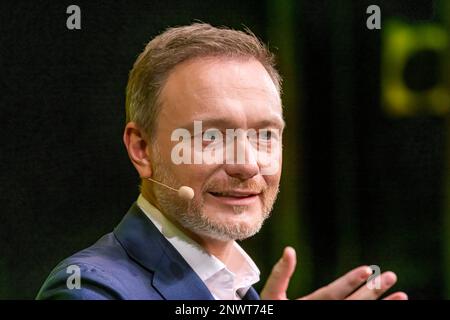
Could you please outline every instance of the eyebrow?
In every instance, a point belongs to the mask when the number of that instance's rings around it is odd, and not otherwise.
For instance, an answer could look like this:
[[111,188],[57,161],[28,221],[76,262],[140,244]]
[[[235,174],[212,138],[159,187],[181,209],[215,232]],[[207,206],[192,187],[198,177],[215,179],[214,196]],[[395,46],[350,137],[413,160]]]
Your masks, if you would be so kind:
[[[224,118],[211,118],[208,117],[204,118],[200,118],[191,120],[191,122],[181,127],[186,129],[193,130],[194,121],[202,121],[203,128],[211,128],[209,127],[218,128],[230,128],[228,129],[236,128],[235,122],[230,119]],[[281,117],[274,117],[265,119],[256,123],[256,127],[260,128],[275,127],[282,129],[284,129],[285,125],[285,120]]]

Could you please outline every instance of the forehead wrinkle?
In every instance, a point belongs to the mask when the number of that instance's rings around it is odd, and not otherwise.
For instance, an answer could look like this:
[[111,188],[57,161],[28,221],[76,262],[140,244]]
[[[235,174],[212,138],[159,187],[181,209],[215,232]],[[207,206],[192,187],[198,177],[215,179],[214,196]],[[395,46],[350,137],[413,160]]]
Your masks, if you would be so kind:
[[[278,99],[274,101],[268,94],[263,96],[259,95],[245,94],[249,89],[238,88],[231,95],[230,92],[223,93],[216,90],[211,90],[208,88],[202,88],[193,95],[196,102],[201,108],[199,112],[207,110],[215,110],[214,106],[225,106],[229,104],[231,110],[238,106],[244,106],[243,111],[247,107],[251,108],[262,104],[271,106],[271,109],[279,109],[281,112],[281,101]],[[266,93],[268,90],[260,89],[254,89],[258,91]],[[236,110],[232,111],[236,113]]]
[[[268,97],[273,98],[273,94],[269,89],[258,86],[245,85],[237,84],[224,83],[219,86],[216,85],[212,87],[208,84],[199,87],[192,91],[199,95],[200,95],[204,98],[215,98],[220,95],[233,96],[248,98],[246,93],[261,93]],[[233,90],[227,90],[231,88]]]

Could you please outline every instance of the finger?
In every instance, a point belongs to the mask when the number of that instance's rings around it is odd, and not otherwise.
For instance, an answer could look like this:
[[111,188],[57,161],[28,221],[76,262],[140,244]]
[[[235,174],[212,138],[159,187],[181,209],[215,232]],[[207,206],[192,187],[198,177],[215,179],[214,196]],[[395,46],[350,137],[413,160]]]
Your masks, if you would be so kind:
[[390,295],[383,299],[384,300],[408,300],[408,295],[406,293],[402,292],[397,292]]
[[388,271],[371,280],[365,285],[363,286],[350,296],[347,298],[350,300],[373,300],[377,299],[397,282],[397,277],[395,273]]
[[372,269],[367,266],[361,266],[354,269],[349,272],[328,285],[324,287],[319,289],[311,294],[301,299],[316,300],[339,300],[344,299],[353,292],[365,282],[369,277],[372,273]]
[[289,283],[291,277],[294,271],[296,263],[296,255],[295,250],[291,247],[286,247],[283,252],[281,259],[275,264],[262,292],[261,293],[261,299],[282,300],[286,300],[287,298],[286,293]]

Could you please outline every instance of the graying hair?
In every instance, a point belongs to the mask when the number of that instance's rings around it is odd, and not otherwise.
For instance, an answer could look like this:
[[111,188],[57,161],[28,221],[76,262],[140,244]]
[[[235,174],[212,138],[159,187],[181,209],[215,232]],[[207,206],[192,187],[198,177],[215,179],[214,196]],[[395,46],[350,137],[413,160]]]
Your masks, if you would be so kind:
[[153,140],[155,133],[155,124],[161,104],[159,100],[160,93],[172,69],[177,65],[189,59],[213,56],[236,58],[254,58],[262,64],[270,76],[277,90],[281,95],[281,77],[275,67],[275,57],[263,43],[248,29],[240,31],[224,27],[214,27],[205,23],[195,23],[188,26],[170,28],[150,41],[135,62],[129,76],[126,92],[126,112],[127,122],[133,121]]

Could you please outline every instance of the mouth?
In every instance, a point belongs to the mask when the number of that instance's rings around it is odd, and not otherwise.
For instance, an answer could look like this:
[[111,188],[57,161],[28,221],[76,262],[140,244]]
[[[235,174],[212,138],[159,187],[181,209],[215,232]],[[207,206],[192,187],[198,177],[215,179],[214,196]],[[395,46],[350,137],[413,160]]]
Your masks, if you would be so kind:
[[262,192],[259,192],[247,190],[231,190],[227,191],[214,191],[206,192],[214,199],[224,204],[233,205],[249,205],[253,203],[258,199]]

